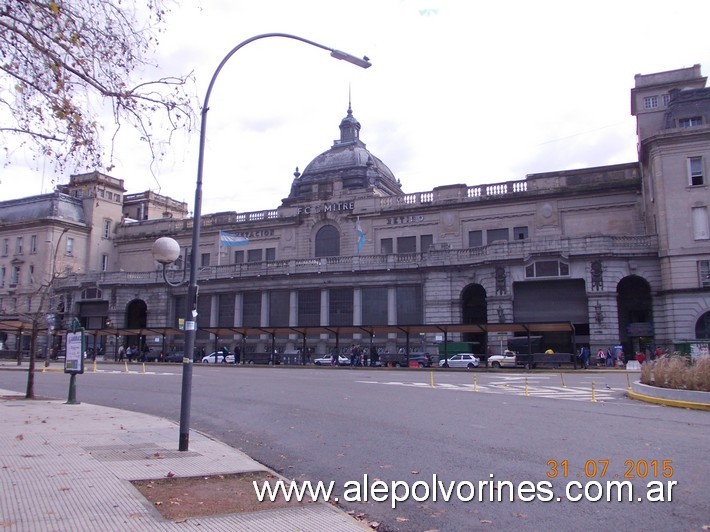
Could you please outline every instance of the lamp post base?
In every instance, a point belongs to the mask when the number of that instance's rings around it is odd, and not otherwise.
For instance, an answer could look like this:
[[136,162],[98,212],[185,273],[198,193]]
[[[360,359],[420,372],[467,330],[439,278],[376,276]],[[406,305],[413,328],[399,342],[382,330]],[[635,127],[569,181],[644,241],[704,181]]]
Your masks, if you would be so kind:
[[67,402],[64,404],[80,404],[76,399],[76,374],[72,373],[70,376],[69,392]]

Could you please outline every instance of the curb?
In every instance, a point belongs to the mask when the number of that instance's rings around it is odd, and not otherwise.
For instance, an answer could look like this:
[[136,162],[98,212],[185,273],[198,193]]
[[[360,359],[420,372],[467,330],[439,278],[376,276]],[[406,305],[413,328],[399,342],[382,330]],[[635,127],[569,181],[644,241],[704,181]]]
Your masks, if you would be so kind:
[[[633,389],[627,391],[627,396],[633,399],[645,402],[666,406],[706,411],[710,411],[710,393],[708,393],[708,402],[702,402],[692,401],[681,399],[673,399],[668,397],[664,397],[669,391],[676,395],[682,395],[686,392],[687,395],[695,394],[687,392],[683,390],[671,390],[645,385],[639,382],[632,383]],[[702,394],[707,392],[698,392]],[[641,393],[641,391],[648,393]]]

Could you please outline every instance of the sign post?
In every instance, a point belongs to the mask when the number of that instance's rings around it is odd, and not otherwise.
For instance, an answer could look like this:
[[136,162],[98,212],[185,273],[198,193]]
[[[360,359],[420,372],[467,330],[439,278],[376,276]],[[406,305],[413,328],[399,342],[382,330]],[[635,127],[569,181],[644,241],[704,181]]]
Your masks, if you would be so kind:
[[75,317],[72,322],[71,331],[67,333],[66,340],[66,346],[65,367],[64,372],[70,374],[70,380],[68,398],[66,404],[79,404],[76,400],[76,374],[84,374],[84,360],[85,344],[84,329],[80,327],[78,321]]

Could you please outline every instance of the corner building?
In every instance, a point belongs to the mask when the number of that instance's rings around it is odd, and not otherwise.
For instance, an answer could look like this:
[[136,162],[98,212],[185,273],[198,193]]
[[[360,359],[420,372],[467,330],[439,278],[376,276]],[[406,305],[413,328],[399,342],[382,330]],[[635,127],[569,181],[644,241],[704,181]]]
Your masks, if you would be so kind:
[[[228,212],[203,215],[201,240],[193,255],[199,266],[198,328],[197,345],[211,353],[215,339],[203,328],[255,327],[572,322],[577,344],[589,345],[592,352],[621,343],[627,354],[656,345],[670,349],[677,340],[710,339],[710,224],[708,220],[710,153],[710,91],[698,66],[636,77],[631,94],[631,113],[637,117],[639,160],[625,164],[528,175],[521,180],[480,185],[452,184],[408,194],[386,164],[369,151],[360,137],[361,127],[350,107],[340,123],[340,138],[295,175],[288,195],[275,210],[242,213]],[[66,304],[79,316],[93,295],[100,300],[108,321],[121,328],[176,328],[185,311],[186,287],[168,287],[163,281],[161,267],[152,259],[151,246],[158,237],[171,236],[180,242],[183,255],[167,274],[179,279],[191,239],[192,219],[184,217],[184,205],[153,219],[133,220],[128,211],[110,236],[113,246],[104,271],[72,272],[57,284]],[[242,344],[246,355],[271,349],[268,334],[246,339],[232,335],[219,338],[219,345]],[[498,352],[503,338],[480,332],[447,339],[478,342],[479,353]],[[432,332],[410,339],[412,351],[434,352],[441,337]],[[543,345],[564,352],[573,349],[568,334],[543,333]],[[316,335],[306,340],[312,354],[328,353],[335,345],[334,336]],[[392,350],[404,347],[403,336],[394,333],[373,340],[375,347]],[[244,246],[220,246],[220,231],[247,238]],[[301,347],[298,334],[277,339],[276,348],[283,351]],[[366,341],[356,334],[340,340],[340,346]],[[168,337],[169,349],[181,349],[182,336]],[[134,204],[150,196],[130,195]],[[144,341],[158,344],[158,336]],[[64,191],[71,195],[72,180]]]

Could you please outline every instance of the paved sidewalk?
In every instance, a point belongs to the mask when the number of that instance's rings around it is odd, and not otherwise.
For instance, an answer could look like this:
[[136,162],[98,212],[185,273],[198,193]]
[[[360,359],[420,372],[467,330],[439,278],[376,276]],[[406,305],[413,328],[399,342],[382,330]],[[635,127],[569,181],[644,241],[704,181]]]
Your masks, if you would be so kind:
[[165,519],[129,481],[143,479],[163,479],[171,472],[177,476],[200,476],[269,470],[240,451],[192,430],[190,437],[190,451],[177,452],[178,426],[166,419],[84,403],[71,405],[59,400],[24,400],[15,392],[0,390],[0,528],[4,531],[146,531],[150,530],[259,531],[361,531],[369,529],[366,525],[327,503],[313,503],[282,509],[194,518],[176,522]]

